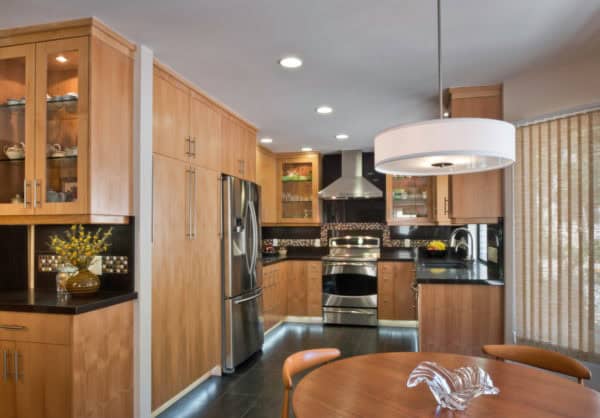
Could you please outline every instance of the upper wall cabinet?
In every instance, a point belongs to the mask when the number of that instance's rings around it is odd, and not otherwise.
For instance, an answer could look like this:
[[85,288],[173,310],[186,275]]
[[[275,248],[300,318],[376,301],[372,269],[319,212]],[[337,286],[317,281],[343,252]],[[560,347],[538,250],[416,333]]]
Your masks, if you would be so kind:
[[278,224],[320,224],[320,203],[318,198],[320,169],[320,156],[316,153],[289,153],[285,154],[277,154],[277,202]]
[[179,79],[169,70],[156,61],[154,72],[153,132],[153,151],[158,154],[176,159],[197,166],[221,172],[222,135],[221,128],[221,111],[218,106]]
[[252,181],[256,181],[256,132],[253,128],[231,115],[227,114],[223,114],[221,121],[223,151],[221,161],[222,167],[222,171],[227,174],[247,180]]
[[399,176],[393,176],[389,175],[386,182],[386,192],[387,196],[386,203],[386,213],[387,223],[391,225],[397,225],[432,224],[436,221],[435,217],[434,206],[435,177]]
[[132,91],[134,46],[94,19],[84,19],[65,23],[0,31],[0,179],[0,223],[63,223],[67,214],[70,222],[125,222],[132,213]]
[[261,187],[261,220],[263,224],[273,224],[277,223],[276,175],[277,171],[277,161],[275,155],[270,151],[260,146],[257,146],[256,155],[256,181]]
[[[503,205],[503,170],[493,170],[479,173],[449,176],[450,217],[454,223],[478,223],[495,222],[504,216]],[[450,105],[452,117],[473,117],[497,119],[503,120],[503,112],[502,85],[454,88],[449,89],[451,101]]]

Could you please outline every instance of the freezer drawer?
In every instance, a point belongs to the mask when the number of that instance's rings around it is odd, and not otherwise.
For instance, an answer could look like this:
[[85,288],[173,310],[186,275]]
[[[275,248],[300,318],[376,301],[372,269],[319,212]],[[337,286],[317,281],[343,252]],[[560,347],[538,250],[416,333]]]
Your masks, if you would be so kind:
[[323,323],[328,324],[352,325],[369,326],[377,326],[377,309],[361,308],[325,307],[323,309]]
[[262,299],[262,288],[234,298],[226,299],[224,305],[224,338],[223,371],[226,373],[234,373],[235,367],[247,359],[256,352],[262,349],[264,338],[264,327]]

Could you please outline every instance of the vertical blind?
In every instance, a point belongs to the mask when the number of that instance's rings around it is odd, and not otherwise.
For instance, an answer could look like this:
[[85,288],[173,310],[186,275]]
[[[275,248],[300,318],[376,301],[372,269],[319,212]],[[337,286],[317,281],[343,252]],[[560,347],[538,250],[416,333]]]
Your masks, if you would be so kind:
[[516,269],[515,273],[517,330],[517,342],[553,349],[585,360],[600,361],[600,110],[575,115],[523,126],[517,129],[517,158],[515,166],[515,247]]

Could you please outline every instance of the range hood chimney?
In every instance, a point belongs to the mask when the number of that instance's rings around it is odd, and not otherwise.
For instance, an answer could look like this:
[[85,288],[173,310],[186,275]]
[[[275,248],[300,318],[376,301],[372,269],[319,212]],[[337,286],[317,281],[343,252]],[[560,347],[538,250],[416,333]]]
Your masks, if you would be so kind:
[[342,154],[342,176],[319,192],[319,197],[324,200],[367,199],[382,198],[383,192],[364,177],[362,177],[362,151],[343,151]]

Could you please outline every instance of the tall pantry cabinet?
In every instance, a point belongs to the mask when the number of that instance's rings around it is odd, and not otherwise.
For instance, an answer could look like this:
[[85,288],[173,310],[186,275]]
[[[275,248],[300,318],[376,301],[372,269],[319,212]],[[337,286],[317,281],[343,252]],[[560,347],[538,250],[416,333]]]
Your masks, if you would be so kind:
[[[158,62],[155,62],[154,76],[153,124],[153,272],[152,355],[152,409],[156,410],[221,363],[221,333],[220,210],[220,178],[222,172],[254,181],[255,151],[256,130],[204,96],[189,83]],[[223,167],[224,155],[233,149],[237,150],[227,165]]]

